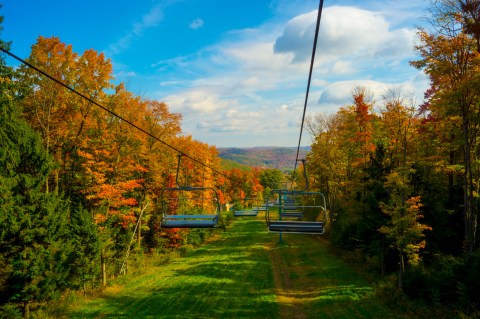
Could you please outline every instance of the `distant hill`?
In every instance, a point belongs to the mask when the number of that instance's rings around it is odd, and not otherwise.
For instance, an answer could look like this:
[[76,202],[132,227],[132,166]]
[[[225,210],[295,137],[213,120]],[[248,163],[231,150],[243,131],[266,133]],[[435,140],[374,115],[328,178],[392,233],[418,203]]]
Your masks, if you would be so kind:
[[242,171],[251,171],[252,169],[252,167],[227,159],[221,158],[221,167],[226,170],[230,170],[234,168],[238,169]]
[[[217,148],[220,158],[252,167],[269,168],[276,168],[284,171],[293,170],[295,164],[295,160],[297,149],[297,147],[254,147],[250,148]],[[302,147],[300,150],[299,158],[305,158],[306,153],[311,150],[309,146],[307,147]]]

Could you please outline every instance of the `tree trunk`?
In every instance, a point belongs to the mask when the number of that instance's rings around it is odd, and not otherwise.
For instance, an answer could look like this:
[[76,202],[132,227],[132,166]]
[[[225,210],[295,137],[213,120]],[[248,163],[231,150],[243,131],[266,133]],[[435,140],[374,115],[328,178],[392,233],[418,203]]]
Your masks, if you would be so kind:
[[24,318],[28,319],[30,316],[30,300],[26,301],[25,301],[23,305],[23,318]]
[[464,211],[465,233],[466,253],[470,257],[473,252],[475,245],[476,223],[476,214],[474,204],[474,191],[473,182],[472,165],[471,154],[470,131],[468,114],[463,114],[463,130],[465,147],[464,145],[464,162],[465,167],[464,178]]
[[106,262],[105,252],[104,248],[102,248],[101,253],[101,272],[102,282],[102,286],[106,286],[107,284],[106,264]]
[[137,236],[137,249],[139,249],[140,251],[141,245],[141,217],[140,215],[140,219],[138,223]]
[[385,272],[385,240],[386,238],[385,234],[382,234],[381,247],[381,275],[383,279]]
[[398,287],[401,291],[403,288],[403,283],[404,265],[404,257],[402,253],[399,253],[399,265],[398,282]]
[[86,287],[86,282],[85,275],[86,274],[82,273],[82,278],[83,292],[83,296],[85,297],[87,296]]

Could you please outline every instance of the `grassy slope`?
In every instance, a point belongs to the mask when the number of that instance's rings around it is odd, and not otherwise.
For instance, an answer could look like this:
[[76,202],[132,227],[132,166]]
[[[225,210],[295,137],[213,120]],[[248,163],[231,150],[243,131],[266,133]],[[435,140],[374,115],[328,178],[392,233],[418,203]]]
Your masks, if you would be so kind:
[[221,165],[222,169],[228,170],[235,169],[233,168],[238,169],[242,171],[251,171],[252,169],[252,167],[250,166],[244,165],[234,161],[226,159],[221,159]]
[[[295,147],[253,147],[251,148],[218,148],[219,156],[220,158],[243,164],[251,167],[270,168],[276,168],[285,171],[291,171],[294,165],[297,148]],[[304,147],[300,151],[299,157],[304,158],[308,150]]]
[[125,288],[105,293],[103,298],[93,300],[74,310],[69,317],[74,318],[120,317],[131,318],[193,318],[244,317],[276,318],[274,314],[278,313],[278,306],[275,302],[272,271],[264,246],[267,236],[264,225],[258,221],[245,220],[236,224],[234,230],[226,232],[218,239],[190,253],[186,257],[175,259],[169,263],[152,270],[143,276],[130,281]]
[[124,288],[110,287],[103,296],[71,309],[70,318],[280,318],[398,318],[376,300],[369,284],[349,267],[334,257],[328,254],[322,242],[312,237],[303,235],[284,235],[284,245],[278,245],[278,235],[267,233],[261,217],[255,218],[251,217],[236,221],[231,229],[206,245],[189,253],[186,257],[173,259],[170,263],[157,267],[146,269],[145,275],[129,280]]

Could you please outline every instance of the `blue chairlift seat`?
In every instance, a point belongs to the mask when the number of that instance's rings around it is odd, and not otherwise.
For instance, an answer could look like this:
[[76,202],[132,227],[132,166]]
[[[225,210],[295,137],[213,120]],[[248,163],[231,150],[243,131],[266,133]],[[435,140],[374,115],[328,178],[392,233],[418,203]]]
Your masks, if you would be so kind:
[[[207,187],[203,187],[181,186],[182,187],[164,188],[161,193],[161,200],[163,208],[161,227],[164,228],[213,228],[218,225],[220,214],[220,204],[217,193],[214,188]],[[167,199],[164,198],[164,191],[175,191],[199,192],[209,190],[214,194],[215,208],[215,214],[168,214],[166,213],[168,205],[166,205]]]
[[[179,187],[173,187],[163,188],[161,192],[162,217],[161,226],[163,228],[212,228],[218,225],[221,209],[218,194],[214,188],[208,187],[196,187],[185,185],[180,185],[178,177],[179,177],[179,172],[181,159],[184,154],[180,153],[178,156],[178,161],[176,175],[176,183]],[[179,193],[186,192],[191,192],[201,194],[202,201],[201,205],[196,205],[199,207],[190,207],[194,211],[203,211],[203,191],[211,192],[213,196],[211,199],[215,209],[214,214],[170,214],[168,210],[170,206],[166,204],[172,201],[179,201],[179,196],[175,197],[165,198],[164,193],[167,192],[175,192]]]
[[304,234],[324,234],[324,222],[297,221],[289,221],[283,220],[281,221],[270,221],[268,227],[269,225],[269,232],[295,233]]
[[280,213],[280,214],[282,218],[302,218],[304,217],[303,212],[299,211],[284,211]]
[[258,210],[252,209],[248,210],[238,210],[234,211],[234,217],[245,216],[257,216],[258,214]]
[[[278,194],[280,196],[290,195],[291,196],[320,196],[323,200],[323,204],[315,204],[303,205],[297,204],[292,200],[287,200],[287,204],[283,205],[281,200],[273,206],[278,208],[279,212],[279,219],[277,220],[272,219],[270,212],[270,207],[267,203],[267,210],[265,216],[269,232],[280,233],[314,234],[324,234],[326,217],[326,201],[324,195],[319,192],[314,192],[290,190],[279,189],[277,190],[272,190],[269,197],[274,194]],[[304,217],[303,210],[306,208],[323,211],[322,221],[307,221],[303,220],[281,219],[284,218],[295,218],[300,219]]]
[[215,227],[218,223],[218,215],[163,215],[162,226],[164,228],[211,228]]
[[[253,206],[251,209],[237,210],[234,211],[234,217],[245,216],[258,216],[258,213],[261,211],[265,211],[266,209],[266,205],[262,205],[260,206]],[[258,201],[255,199],[251,199],[246,198],[242,199],[244,201],[244,205],[247,206],[246,204],[247,202]]]

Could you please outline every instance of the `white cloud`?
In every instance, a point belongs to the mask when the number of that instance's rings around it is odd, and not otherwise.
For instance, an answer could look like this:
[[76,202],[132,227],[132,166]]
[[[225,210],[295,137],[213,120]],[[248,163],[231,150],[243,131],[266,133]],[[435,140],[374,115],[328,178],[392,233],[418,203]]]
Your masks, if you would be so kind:
[[120,81],[124,81],[127,79],[134,77],[138,76],[137,75],[135,72],[131,71],[127,71],[121,70],[121,71],[114,73],[113,76],[116,80]]
[[[195,132],[195,136],[219,143],[220,135],[229,136],[228,140],[245,145],[241,138],[249,137],[249,145],[291,145],[296,143],[303,108],[317,11],[295,16],[283,25],[266,24],[254,29],[238,30],[230,33],[226,40],[206,48],[197,54],[157,64],[163,69],[179,67],[195,76],[185,81],[174,94],[168,95],[165,100],[174,112],[182,112],[184,116],[183,124],[185,131]],[[363,85],[373,92],[376,100],[380,101],[387,89],[400,87],[413,92],[416,96],[421,96],[428,83],[423,76],[404,77],[416,72],[406,63],[413,55],[414,28],[394,27],[388,23],[383,13],[348,7],[333,6],[324,9],[317,50],[317,54],[307,112],[324,111],[335,113],[340,106],[352,103],[352,91],[356,86]],[[269,138],[276,142],[265,143]],[[401,74],[393,70],[401,70]]]
[[327,113],[336,112],[339,106],[353,104],[352,93],[356,87],[365,87],[373,96],[374,102],[381,104],[383,97],[388,90],[395,89],[399,89],[408,96],[412,96],[416,100],[417,104],[422,102],[424,92],[428,87],[428,79],[423,73],[419,73],[404,82],[396,83],[388,83],[370,80],[352,80],[335,82],[327,86],[322,92],[318,101],[318,102],[324,109],[328,109]]
[[374,99],[378,101],[381,97],[389,88],[393,88],[395,85],[369,80],[349,80],[347,81],[341,81],[333,83],[327,86],[323,91],[320,97],[319,102],[321,104],[335,104],[339,106],[352,103],[352,93],[356,87],[362,86],[372,93],[373,93]]
[[204,23],[203,19],[197,18],[195,19],[189,24],[189,28],[195,30],[200,28],[203,27]]
[[[388,54],[390,57],[411,56],[415,34],[415,30],[406,28],[392,29],[382,14],[353,7],[332,6],[324,9],[321,22],[317,48],[317,55],[326,62],[335,59],[339,56],[354,56],[366,58],[382,57]],[[282,35],[275,41],[275,53],[293,53],[292,63],[296,63],[307,60],[311,55],[316,22],[317,10],[298,16],[288,21]]]
[[139,22],[134,23],[130,31],[129,31],[122,37],[114,43],[110,44],[106,51],[106,55],[110,56],[118,54],[128,49],[135,37],[141,36],[144,31],[149,28],[157,26],[164,18],[163,9],[163,4],[159,4],[152,7],[149,12],[143,15]]
[[181,92],[178,94],[173,94],[165,97],[165,100],[174,112],[178,112],[185,113],[186,116],[192,116],[198,119],[199,114],[211,114],[216,111],[227,108],[229,105],[236,104],[235,100],[222,99],[221,97],[225,92],[225,88],[220,86],[212,86],[206,87],[194,87]]
[[338,60],[340,61],[335,61],[331,66],[330,68],[325,68],[325,69],[324,73],[328,74],[343,75],[347,75],[355,73],[356,69],[352,61],[348,61]]
[[164,15],[162,9],[160,5],[155,5],[157,6],[152,7],[150,11],[142,17],[141,22],[135,23],[133,27],[132,32],[136,35],[141,35],[144,30],[154,26],[157,26],[160,21],[163,20]]

